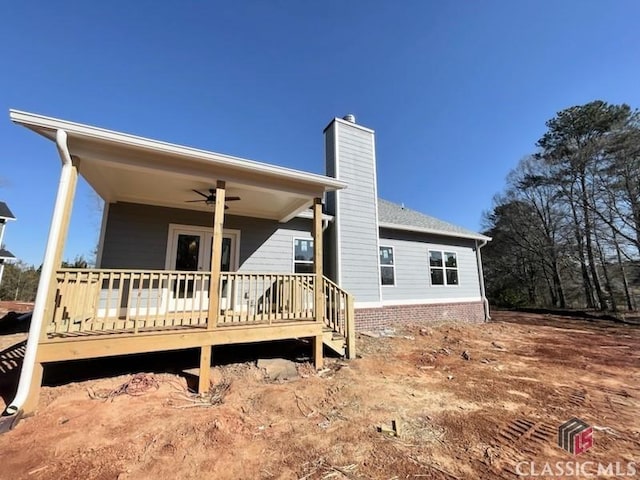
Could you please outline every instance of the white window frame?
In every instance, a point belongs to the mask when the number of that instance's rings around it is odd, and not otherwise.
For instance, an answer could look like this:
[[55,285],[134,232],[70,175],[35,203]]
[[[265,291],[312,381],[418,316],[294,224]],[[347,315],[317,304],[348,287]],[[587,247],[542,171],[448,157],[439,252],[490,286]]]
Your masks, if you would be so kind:
[[[379,250],[378,255],[379,264],[380,272],[380,278],[379,280],[381,287],[386,288],[393,287],[397,287],[397,282],[395,266],[395,247],[390,245],[384,245],[380,244],[378,250]],[[382,283],[382,268],[388,268],[390,267],[392,268],[393,276],[393,284],[386,284],[386,285]],[[380,253],[383,248],[391,250],[392,260],[392,264],[383,264],[380,260]]]
[[310,261],[296,260],[295,256],[296,246],[296,241],[303,241],[310,242],[311,246],[312,254],[312,258],[313,256],[314,241],[313,238],[307,237],[293,237],[292,240],[292,273],[296,273],[295,268],[297,264],[313,265],[314,263],[313,259]]
[[[429,285],[436,288],[443,287],[460,287],[460,281],[458,257],[458,252],[440,249],[428,249],[427,260],[428,271]],[[432,269],[438,269],[442,271],[443,277],[443,284],[434,284],[432,278]],[[431,263],[431,254],[432,252],[441,254],[442,260],[442,267],[432,266]],[[455,270],[457,275],[457,283],[453,284],[447,283],[447,270]],[[456,267],[454,268],[446,266],[446,254],[451,254],[455,255],[456,263]]]
[[[206,264],[204,260],[211,249],[211,244],[213,236],[213,232],[211,227],[170,223],[168,227],[167,247],[165,257],[165,270],[173,270],[172,260],[174,260],[172,256],[175,252],[175,241],[177,238],[176,232],[189,233],[204,235],[203,240],[204,256],[202,256],[200,271],[209,271],[211,266]],[[223,237],[230,237],[232,240],[232,256],[230,264],[230,271],[235,272],[240,268],[240,252],[241,230],[223,228]]]

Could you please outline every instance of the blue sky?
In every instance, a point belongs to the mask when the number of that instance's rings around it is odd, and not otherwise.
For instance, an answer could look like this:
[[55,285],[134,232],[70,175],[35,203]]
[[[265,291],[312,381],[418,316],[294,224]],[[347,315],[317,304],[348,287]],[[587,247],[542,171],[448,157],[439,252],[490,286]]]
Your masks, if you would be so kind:
[[[330,0],[319,2],[257,1],[240,2],[130,1],[3,2],[0,13],[0,200],[6,201],[19,219],[8,226],[4,241],[17,257],[34,264],[41,263],[61,166],[53,144],[8,121],[9,107],[318,173],[324,172],[322,131],[331,118],[354,112],[359,123],[376,130],[379,196],[471,229],[479,230],[482,211],[490,208],[493,195],[503,188],[505,175],[525,155],[532,152],[548,121],[560,109],[598,99],[640,107],[639,1],[412,1]],[[79,185],[65,257],[91,253],[97,241],[101,212],[87,185]]]

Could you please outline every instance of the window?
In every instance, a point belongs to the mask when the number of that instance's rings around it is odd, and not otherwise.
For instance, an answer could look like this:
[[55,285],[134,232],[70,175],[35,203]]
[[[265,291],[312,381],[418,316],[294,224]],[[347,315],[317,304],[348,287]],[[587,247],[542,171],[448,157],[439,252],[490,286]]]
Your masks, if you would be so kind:
[[394,255],[393,247],[388,247],[380,246],[379,249],[381,280],[381,284],[384,286],[395,286]]
[[429,260],[431,281],[431,285],[458,285],[458,270],[456,253],[452,252],[437,251],[429,250]]
[[294,273],[314,273],[313,256],[313,239],[294,239]]

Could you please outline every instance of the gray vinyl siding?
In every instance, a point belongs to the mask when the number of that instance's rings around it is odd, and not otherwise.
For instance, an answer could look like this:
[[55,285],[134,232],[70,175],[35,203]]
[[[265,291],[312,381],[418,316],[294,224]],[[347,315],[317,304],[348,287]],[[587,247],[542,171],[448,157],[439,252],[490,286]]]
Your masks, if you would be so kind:
[[[450,239],[446,237],[381,229],[380,234],[380,246],[389,246],[394,247],[395,279],[395,286],[382,286],[382,293],[383,301],[406,300],[452,300],[464,298],[480,298],[480,288],[474,240]],[[455,286],[431,286],[428,253],[430,249],[457,253],[458,273],[459,284]]]
[[[212,225],[212,217],[210,213],[129,203],[115,203],[110,205],[106,226],[101,265],[102,268],[153,269],[165,269],[165,263],[169,224],[177,224],[208,227]],[[225,217],[224,228],[240,230],[239,271],[256,272],[289,273],[293,271],[293,238],[311,238],[311,221],[307,219],[294,219],[284,225],[276,221],[229,215]]]
[[332,130],[337,146],[337,178],[347,183],[349,187],[337,193],[337,205],[336,220],[338,224],[340,263],[339,273],[341,286],[354,295],[357,302],[380,302],[378,256],[378,239],[375,173],[375,157],[373,141],[373,133],[342,122],[334,122],[329,128],[328,133]]

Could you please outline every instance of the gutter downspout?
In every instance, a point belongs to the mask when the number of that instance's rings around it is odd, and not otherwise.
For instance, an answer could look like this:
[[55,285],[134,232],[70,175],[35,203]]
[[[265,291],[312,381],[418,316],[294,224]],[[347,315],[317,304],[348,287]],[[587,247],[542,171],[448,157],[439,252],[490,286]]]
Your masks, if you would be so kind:
[[475,240],[476,250],[477,263],[479,276],[481,297],[483,304],[484,308],[485,322],[491,320],[489,308],[489,303],[486,297],[482,260],[480,250],[483,247],[488,243],[488,240],[482,240],[482,244],[478,244],[478,240]]
[[66,201],[69,195],[70,183],[73,167],[71,156],[67,144],[67,133],[63,130],[56,130],[56,145],[63,165],[60,178],[45,254],[29,331],[25,354],[17,391],[13,400],[5,409],[3,416],[18,414],[29,396],[40,338],[48,294],[52,281],[54,269],[59,266],[54,265],[57,248],[60,240]]

